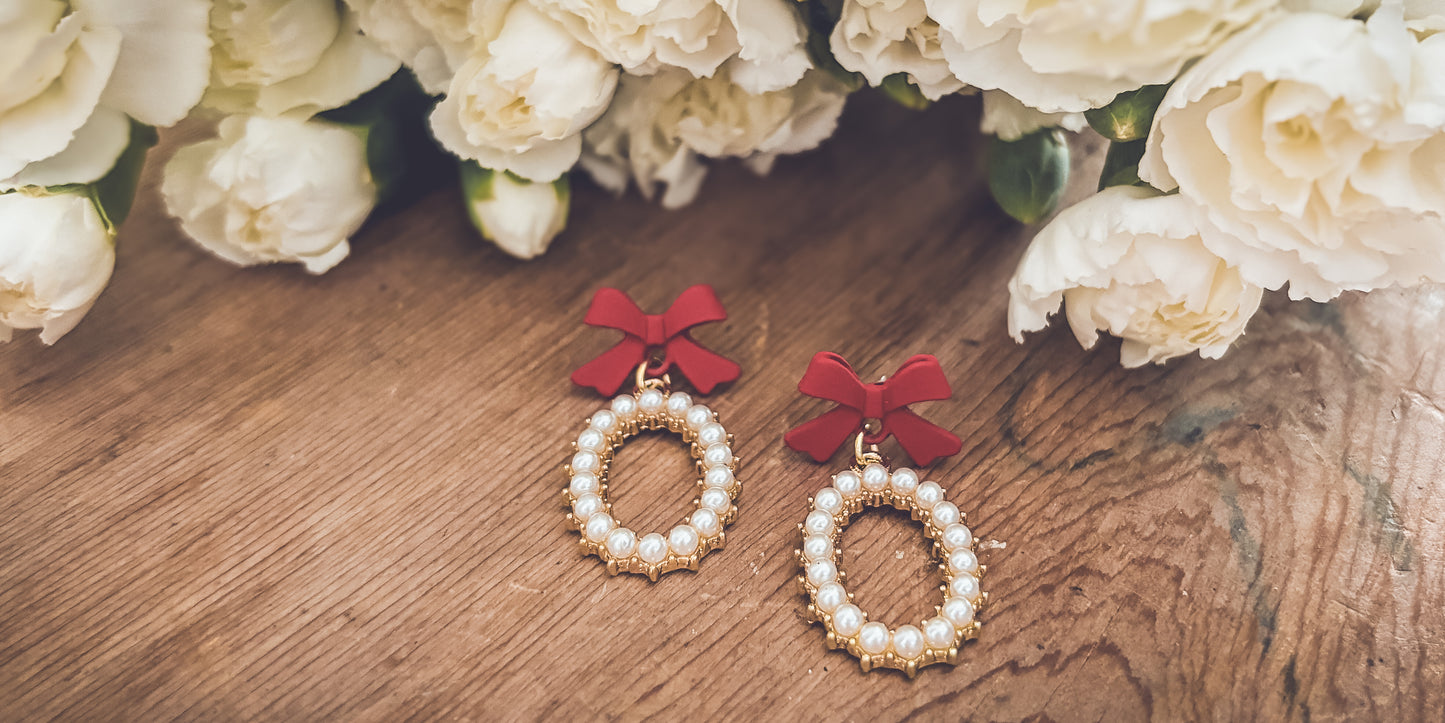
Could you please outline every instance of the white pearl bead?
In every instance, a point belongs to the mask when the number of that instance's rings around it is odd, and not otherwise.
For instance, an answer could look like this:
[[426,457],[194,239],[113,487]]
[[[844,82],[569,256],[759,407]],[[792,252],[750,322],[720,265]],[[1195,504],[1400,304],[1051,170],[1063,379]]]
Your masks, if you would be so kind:
[[703,458],[704,465],[709,468],[723,466],[728,466],[733,460],[733,454],[729,446],[725,443],[716,443],[707,447],[704,453]]
[[701,447],[706,448],[715,444],[724,443],[728,440],[726,431],[722,425],[715,422],[709,422],[701,427],[698,431],[697,443]]
[[978,561],[976,556],[971,549],[964,548],[953,551],[950,555],[948,563],[950,568],[956,572],[974,573],[978,568]]
[[692,400],[688,394],[680,392],[674,392],[667,398],[666,405],[666,409],[669,415],[675,418],[684,418],[687,412],[692,406]]
[[647,389],[637,396],[637,401],[639,409],[644,413],[653,414],[657,413],[663,409],[666,403],[666,400],[662,392],[656,389]]
[[590,473],[578,473],[571,480],[569,486],[569,490],[574,497],[579,497],[586,494],[595,494],[599,489],[600,485],[596,475]]
[[672,551],[680,555],[690,555],[697,551],[699,544],[699,536],[697,530],[689,525],[683,524],[673,528],[669,535],[669,545]]
[[972,574],[958,574],[949,585],[950,596],[957,597],[961,597],[975,603],[979,598],[981,594],[979,582]]
[[850,499],[858,496],[861,490],[861,481],[857,473],[850,470],[846,470],[836,475],[833,482],[833,487],[839,491],[844,497]]
[[630,556],[636,547],[637,540],[634,532],[627,528],[618,528],[611,531],[606,538],[606,546],[609,553],[616,558],[624,558]]
[[668,549],[668,542],[660,533],[650,533],[639,539],[637,551],[640,558],[649,563],[655,564],[662,561],[666,556]]
[[575,454],[571,461],[571,467],[574,473],[587,472],[595,473],[599,470],[601,463],[600,457],[596,453],[588,451],[580,451]]
[[811,562],[807,568],[806,574],[808,581],[815,586],[821,585],[825,583],[836,581],[837,572],[836,567],[830,559],[823,559]]
[[709,408],[700,404],[695,404],[686,411],[685,422],[687,427],[695,431],[700,429],[706,425],[713,422],[713,414]]
[[600,497],[595,494],[585,494],[576,498],[572,505],[573,514],[576,519],[584,521],[588,520],[595,514],[603,509],[603,502]]
[[904,496],[911,496],[919,484],[919,479],[917,474],[914,470],[906,468],[902,468],[893,472],[889,484],[891,490],[896,494]]
[[965,599],[959,598],[948,598],[941,609],[941,614],[957,627],[961,628],[972,622],[975,612],[973,605]]
[[927,621],[924,625],[924,634],[928,644],[931,648],[943,650],[953,647],[956,636],[956,630],[951,621],[945,617],[939,616]]
[[814,502],[815,509],[822,510],[829,513],[836,513],[842,506],[842,496],[837,490],[831,487],[828,487],[821,490],[815,495]]
[[951,524],[944,528],[941,538],[941,541],[945,549],[952,551],[957,549],[969,547],[972,543],[973,537],[970,530],[962,524]]
[[590,427],[579,435],[577,442],[577,448],[582,451],[600,452],[605,444],[606,439],[604,434],[596,429]]
[[872,492],[880,492],[887,488],[889,480],[889,474],[886,468],[879,464],[873,463],[866,466],[862,473],[862,483],[864,488]]
[[588,540],[595,542],[602,542],[611,531],[615,523],[611,516],[604,512],[600,512],[592,515],[587,521],[585,527],[585,534]]
[[731,506],[731,497],[723,490],[719,488],[707,488],[700,496],[699,500],[702,509],[708,509],[719,515],[726,513]]
[[940,501],[933,506],[931,510],[931,520],[934,526],[940,528],[946,527],[960,522],[961,516],[959,509],[955,504],[945,501]]
[[829,582],[818,587],[815,597],[815,604],[818,609],[826,613],[833,614],[839,607],[847,602],[847,595],[845,589],[839,584],[835,582]]
[[866,654],[877,655],[884,653],[888,648],[890,641],[890,632],[885,624],[878,622],[869,622],[862,626],[859,633],[859,646]]
[[930,481],[921,483],[916,490],[914,494],[917,502],[919,506],[927,509],[931,508],[943,499],[943,490],[939,485]]
[[725,489],[731,488],[734,484],[735,480],[732,470],[726,466],[714,467],[707,470],[704,476],[704,486]]
[[925,646],[924,634],[918,627],[911,625],[904,625],[897,629],[892,635],[892,645],[895,653],[904,660],[914,659],[921,655]]
[[817,560],[831,557],[833,550],[833,544],[831,538],[821,535],[811,535],[804,539],[802,550],[806,559],[811,560]]
[[804,526],[806,531],[811,534],[820,535],[829,535],[833,532],[834,526],[834,519],[831,514],[818,510],[814,510],[805,517]]
[[857,606],[850,603],[845,603],[836,608],[832,615],[832,626],[836,634],[843,637],[850,637],[858,632],[863,625],[864,619],[862,612]]
[[617,397],[611,402],[610,409],[620,419],[625,420],[629,420],[636,416],[638,409],[637,399],[630,395],[622,395]]
[[706,507],[693,511],[689,519],[689,524],[696,529],[702,536],[711,537],[718,534],[721,528],[719,515],[715,510]]
[[611,432],[617,425],[617,415],[612,413],[612,411],[607,409],[603,409],[593,413],[591,418],[586,421],[588,426],[600,432]]

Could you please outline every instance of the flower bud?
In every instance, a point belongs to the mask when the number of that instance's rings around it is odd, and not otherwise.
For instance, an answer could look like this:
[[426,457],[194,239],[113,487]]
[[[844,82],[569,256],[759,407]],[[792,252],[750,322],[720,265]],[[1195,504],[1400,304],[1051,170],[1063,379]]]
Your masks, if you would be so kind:
[[996,138],[991,143],[988,162],[988,185],[994,199],[1006,213],[1023,223],[1033,223],[1051,214],[1060,202],[1068,180],[1070,167],[1069,147],[1062,132],[1055,129],[1044,129],[1027,134],[1015,141],[1006,141]]
[[1090,126],[1104,137],[1116,142],[1128,142],[1146,138],[1156,111],[1169,85],[1146,85],[1138,90],[1121,93],[1109,104],[1101,108],[1086,111],[1085,116]]
[[544,253],[552,240],[565,228],[570,204],[570,183],[566,175],[553,182],[531,182],[509,173],[484,168],[473,162],[464,162],[460,165],[462,186],[471,223],[482,235],[507,253],[522,259],[532,259]]

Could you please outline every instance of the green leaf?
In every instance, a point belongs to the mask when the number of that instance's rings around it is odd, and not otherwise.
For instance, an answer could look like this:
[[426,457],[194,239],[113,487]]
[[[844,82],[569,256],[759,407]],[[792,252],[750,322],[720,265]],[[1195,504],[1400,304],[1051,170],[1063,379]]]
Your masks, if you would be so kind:
[[1026,135],[1015,141],[1005,141],[995,137],[990,145],[988,163],[988,185],[995,201],[1006,213],[1023,223],[1033,223],[1052,213],[1059,204],[1068,181],[1070,166],[1069,147],[1062,131],[1055,129],[1043,129]]
[[886,95],[900,105],[913,110],[924,110],[931,106],[932,102],[925,97],[918,88],[908,81],[906,74],[896,73],[886,77],[879,87]]
[[845,69],[838,62],[831,51],[830,39],[833,28],[840,17],[842,4],[840,0],[808,0],[800,3],[803,17],[808,28],[806,47],[814,66],[826,72],[842,83],[849,92],[855,91],[867,84],[862,75]]
[[87,187],[90,196],[112,236],[128,216],[133,204],[147,152],[158,142],[158,134],[155,128],[131,119],[129,143],[109,172],[93,184]]
[[345,106],[318,114],[319,119],[356,128],[365,138],[368,164],[377,187],[379,210],[391,210],[401,207],[446,182],[454,171],[451,157],[437,145],[430,131],[428,117],[436,101],[423,90],[410,71],[402,69],[389,79]]
[[1106,155],[1098,186],[1098,191],[1113,186],[1143,185],[1138,173],[1138,167],[1148,140],[1142,138],[1134,141],[1111,143]]
[[1135,91],[1128,91],[1120,94],[1106,107],[1085,111],[1085,118],[1093,129],[1111,141],[1126,142],[1146,138],[1155,114],[1169,84],[1145,86]]

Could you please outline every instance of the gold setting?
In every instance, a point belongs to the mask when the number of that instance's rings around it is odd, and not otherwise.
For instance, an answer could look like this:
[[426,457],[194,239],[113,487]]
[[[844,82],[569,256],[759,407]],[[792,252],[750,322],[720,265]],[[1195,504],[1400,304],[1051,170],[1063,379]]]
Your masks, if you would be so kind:
[[[741,490],[741,482],[735,477],[739,459],[732,452],[733,436],[724,432],[724,440],[705,446],[699,443],[700,434],[707,424],[720,424],[716,413],[702,405],[689,405],[686,410],[672,408],[667,402],[680,395],[669,393],[669,380],[665,377],[643,379],[633,394],[620,396],[586,421],[587,430],[603,433],[601,449],[587,450],[573,441],[574,461],[563,466],[569,483],[563,490],[564,503],[570,508],[566,518],[578,529],[584,554],[596,555],[605,562],[610,575],[626,572],[645,575],[655,583],[662,574],[682,569],[698,570],[701,558],[726,544],[725,529],[737,516],[737,497]],[[630,553],[618,556],[608,547],[607,538],[591,539],[588,534],[588,522],[598,514],[607,514],[613,521],[609,533],[624,528],[611,517],[612,507],[608,496],[610,467],[615,453],[628,439],[648,430],[672,432],[679,435],[695,461],[697,494],[693,501],[693,510],[672,530],[659,534],[668,542],[665,555],[653,562],[643,559],[641,542],[646,535],[634,533]],[[704,509],[704,495],[712,488],[723,490],[727,498],[726,510],[710,508],[717,518],[716,531],[709,535],[693,523],[699,510]],[[579,497],[574,480],[580,474],[594,476],[601,507],[584,518],[575,512]],[[672,543],[672,536],[682,527],[691,528],[696,535],[696,549],[689,553],[680,552]],[[594,471],[574,469],[580,452],[593,451],[599,461]],[[664,405],[653,411],[643,411],[644,397],[650,390],[662,395]],[[720,464],[709,464],[706,457],[709,447],[727,448],[727,462]],[[709,472],[720,467],[726,467],[725,485],[709,484]],[[616,421],[607,428],[599,429],[599,420],[605,413]],[[699,409],[706,411],[706,421],[696,425]],[[618,413],[618,408],[629,406],[636,411],[631,414]],[[621,400],[632,400],[630,406]],[[689,412],[695,417],[690,423]]]
[[[896,491],[892,479],[906,470],[890,471],[875,450],[856,453],[857,464],[832,478],[833,484],[808,499],[809,512],[828,510],[818,506],[818,497],[831,489],[841,498],[840,508],[831,513],[833,523],[831,531],[825,534],[808,528],[806,522],[798,525],[804,544],[793,554],[804,572],[796,578],[808,602],[805,616],[809,622],[820,624],[826,629],[826,644],[831,649],[841,648],[858,658],[864,672],[879,668],[898,669],[913,678],[921,668],[937,663],[956,664],[959,651],[964,643],[977,637],[982,626],[975,616],[988,605],[989,595],[978,588],[987,566],[977,563],[977,541],[970,532],[966,548],[972,555],[976,570],[955,570],[949,561],[951,556],[966,547],[946,548],[942,526],[935,524],[931,505],[921,503],[915,493],[921,485],[912,469],[905,472],[913,476],[916,487],[907,493]],[[860,611],[859,630],[850,635],[842,635],[835,626],[834,616],[819,606],[819,590],[830,581],[842,587],[847,579],[842,567],[840,543],[842,532],[852,517],[865,509],[886,504],[910,513],[912,519],[923,523],[924,533],[933,543],[930,553],[938,563],[945,582],[941,588],[945,603],[935,606],[935,617],[913,628],[921,633],[937,620],[944,620],[954,627],[949,645],[937,644],[925,634],[921,651],[911,656],[900,655],[894,648],[896,629],[888,629],[888,644],[883,652],[868,653],[860,641],[863,626],[870,622],[866,612]],[[944,615],[945,606],[958,599],[968,602],[973,612],[966,624],[960,624]],[[809,566],[823,559],[831,559],[836,576],[833,580],[810,581]],[[888,474],[888,486],[881,490],[867,488],[862,480],[868,467],[878,467]],[[826,536],[831,543],[827,556],[810,558],[805,551],[807,541],[813,536]],[[973,599],[961,598],[953,592],[954,580],[963,575],[973,576]],[[855,475],[847,482],[857,481],[856,490],[851,495],[839,489],[838,478],[844,474]],[[855,595],[843,588],[846,598],[842,604],[851,606]],[[966,525],[963,512],[958,512],[958,525]],[[934,504],[945,501],[940,493]]]

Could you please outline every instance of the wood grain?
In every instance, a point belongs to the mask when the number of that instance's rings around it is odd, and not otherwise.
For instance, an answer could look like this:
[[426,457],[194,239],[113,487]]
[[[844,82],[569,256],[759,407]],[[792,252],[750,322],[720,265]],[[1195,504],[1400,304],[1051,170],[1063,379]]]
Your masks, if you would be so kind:
[[[451,190],[368,226],[341,267],[316,279],[293,268],[233,269],[191,246],[159,209],[154,168],[120,244],[115,280],[83,325],[51,349],[26,336],[0,349],[0,719],[373,720],[588,718],[1103,720],[1438,720],[1445,707],[1445,450],[1445,287],[1351,295],[1326,305],[1269,300],[1238,347],[1219,363],[1190,359],[1136,372],[1118,368],[1116,342],[1086,353],[1060,328],[1014,345],[1004,330],[1005,281],[1028,235],[992,209],[981,186],[974,102],[949,101],[922,115],[856,98],[838,137],[822,151],[785,161],[764,181],[730,164],[716,168],[697,204],[675,213],[579,184],[571,229],[541,261],[518,263],[473,240]],[[784,429],[823,410],[793,391],[811,353],[823,348],[841,352],[867,375],[886,374],[913,352],[937,354],[956,383],[956,397],[921,409],[964,437],[963,453],[930,469],[994,549],[985,555],[993,604],[957,668],[931,667],[912,682],[891,671],[864,675],[846,653],[825,651],[821,629],[803,624],[791,553],[806,499],[831,473],[781,446]],[[580,557],[559,500],[568,443],[600,400],[568,385],[567,373],[613,340],[578,323],[597,286],[621,286],[654,310],[697,281],[714,284],[733,316],[699,338],[742,362],[745,377],[710,400],[737,437],[745,488],[727,549],[654,585]],[[900,516],[874,511],[846,532],[845,564],[861,603],[878,619],[901,625],[932,611],[937,586],[918,528]],[[690,500],[685,455],[669,437],[629,444],[617,461],[617,510],[636,527],[672,524]]]

